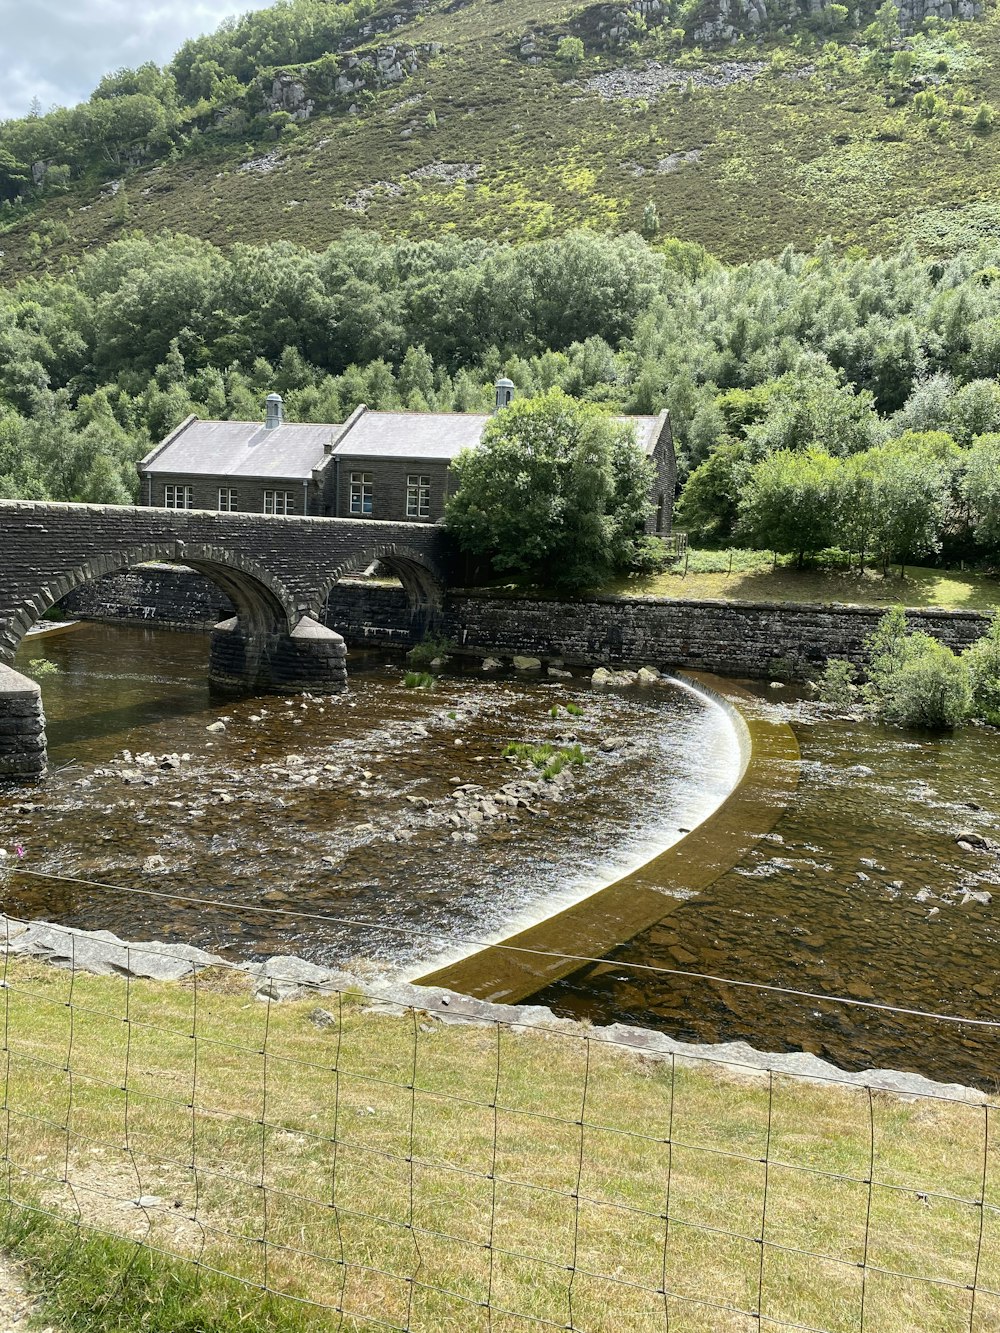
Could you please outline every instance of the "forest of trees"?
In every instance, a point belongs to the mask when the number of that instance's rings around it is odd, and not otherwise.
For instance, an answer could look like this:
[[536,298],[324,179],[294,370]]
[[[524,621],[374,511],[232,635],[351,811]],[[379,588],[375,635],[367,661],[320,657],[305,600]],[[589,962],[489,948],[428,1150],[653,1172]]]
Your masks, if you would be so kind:
[[[191,238],[129,236],[84,259],[73,273],[34,279],[0,292],[0,496],[124,502],[136,494],[135,461],[187,414],[255,419],[267,391],[281,391],[290,419],[338,422],[361,400],[376,408],[489,410],[494,378],[504,369],[524,396],[553,388],[616,411],[651,413],[670,407],[686,490],[679,513],[695,535],[803,553],[835,543],[875,561],[926,556],[942,547],[950,557],[994,559],[1000,541],[1000,246],[929,263],[910,250],[883,258],[838,255],[830,245],[728,269],[692,245],[581,233],[519,246],[453,239],[389,244],[356,232],[317,254],[287,243],[222,251]],[[797,512],[815,514],[814,532],[788,531],[789,496]],[[886,526],[908,496],[908,518]]]

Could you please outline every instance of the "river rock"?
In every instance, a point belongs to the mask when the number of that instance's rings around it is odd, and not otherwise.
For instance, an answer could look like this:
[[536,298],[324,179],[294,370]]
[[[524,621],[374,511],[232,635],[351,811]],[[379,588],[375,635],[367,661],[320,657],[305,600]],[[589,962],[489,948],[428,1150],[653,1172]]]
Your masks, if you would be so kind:
[[515,655],[513,658],[513,665],[515,670],[522,671],[531,671],[540,670],[542,666],[542,662],[539,658],[535,657]]
[[34,922],[23,928],[12,922],[9,926],[9,937],[0,944],[9,953],[38,958],[58,966],[105,975],[131,976],[160,980],[178,980],[202,968],[224,963],[221,957],[189,945],[147,941],[127,944],[109,931],[90,932],[43,922]]
[[547,670],[548,676],[558,679],[572,679],[573,672],[557,667],[549,666]]
[[206,727],[206,731],[213,734],[218,734],[225,733],[227,729],[226,724],[221,721],[216,721]]
[[615,678],[614,673],[604,667],[599,667],[592,673],[591,680],[592,684],[601,686],[613,683]]
[[960,905],[964,906],[972,902],[985,906],[989,906],[992,901],[992,896],[988,891],[982,890],[976,891],[966,891],[963,895]]
[[482,663],[482,671],[493,671],[503,669],[503,662],[499,659],[495,657],[486,657]]
[[323,967],[303,959],[290,956],[274,956],[262,964],[251,964],[246,966],[246,970],[254,982],[254,994],[257,999],[279,1001],[299,998],[308,994],[335,990],[344,985],[348,979],[343,974]]
[[963,830],[955,835],[955,841],[966,850],[989,850],[991,846],[990,841],[977,832],[970,830]]
[[641,685],[647,685],[659,682],[661,678],[661,674],[657,669],[645,666],[638,670],[638,683]]

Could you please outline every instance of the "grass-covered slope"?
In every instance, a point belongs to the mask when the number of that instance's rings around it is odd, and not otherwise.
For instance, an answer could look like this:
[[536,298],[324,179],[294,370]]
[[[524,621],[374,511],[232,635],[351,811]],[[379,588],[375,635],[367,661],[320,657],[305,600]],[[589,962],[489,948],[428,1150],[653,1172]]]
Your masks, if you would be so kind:
[[[838,243],[883,251],[912,233],[928,251],[953,249],[957,238],[998,229],[992,206],[1000,179],[1000,127],[992,133],[990,107],[1000,107],[1000,13],[990,5],[979,19],[927,28],[913,38],[884,38],[848,20],[796,20],[784,31],[704,47],[670,24],[637,23],[624,42],[609,40],[606,7],[573,0],[427,0],[387,34],[389,9],[344,35],[342,48],[301,64],[264,66],[222,106],[206,100],[177,112],[159,139],[110,154],[146,163],[135,169],[109,162],[76,171],[0,214],[4,271],[7,277],[105,243],[128,228],[181,230],[222,244],[287,239],[319,248],[353,226],[420,239],[442,231],[521,240],[584,225],[613,232],[633,228],[697,241],[725,260],[741,260],[832,235]],[[574,64],[559,44],[566,36],[583,40],[584,57]],[[10,137],[0,125],[0,153]]]
[[[5,1038],[4,1194],[17,1208],[0,1211],[0,1241],[24,1258],[47,1300],[41,1315],[67,1333],[227,1333],[268,1328],[291,1333],[407,1327],[421,1333],[474,1333],[546,1326],[606,1333],[661,1333],[668,1310],[671,1333],[733,1333],[762,1323],[735,1311],[761,1309],[765,1326],[855,1329],[863,1299],[866,1327],[884,1333],[954,1333],[968,1329],[973,1286],[977,1329],[996,1328],[1000,1251],[996,1228],[1000,1187],[983,1169],[984,1145],[996,1150],[981,1102],[936,1101],[686,1060],[657,1060],[606,1044],[599,1029],[508,1029],[443,1025],[422,1011],[371,1012],[356,995],[262,1005],[232,971],[202,973],[196,986],[86,976],[9,958],[2,1004]],[[298,1299],[264,1304],[259,1286]]]

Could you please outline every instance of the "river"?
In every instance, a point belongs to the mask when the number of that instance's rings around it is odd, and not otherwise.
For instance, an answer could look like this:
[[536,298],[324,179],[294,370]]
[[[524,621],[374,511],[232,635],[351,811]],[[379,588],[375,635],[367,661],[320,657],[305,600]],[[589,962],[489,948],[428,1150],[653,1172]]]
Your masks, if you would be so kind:
[[[140,937],[187,941],[240,959],[293,952],[327,964],[410,974],[468,940],[493,941],[572,902],[675,841],[722,800],[739,769],[734,731],[724,711],[677,685],[593,691],[586,676],[558,682],[448,670],[432,692],[405,688],[403,664],[378,656],[351,656],[351,691],[338,698],[212,700],[205,681],[206,636],[89,625],[65,636],[24,645],[18,666],[41,657],[53,665],[42,678],[54,775],[45,788],[0,795],[0,847],[24,846],[26,868],[119,886],[120,890],[12,877],[3,904],[10,911]],[[989,728],[931,737],[839,719],[794,693],[760,687],[758,708],[792,723],[803,752],[802,780],[796,797],[768,839],[696,898],[665,901],[665,919],[610,958],[538,997],[561,1012],[602,1022],[633,1021],[701,1042],[743,1038],[762,1048],[810,1050],[846,1068],[891,1066],[993,1088],[999,1053],[992,1030],[943,1024],[692,979],[684,971],[962,1016],[994,1018],[1000,954],[1000,859],[994,851],[962,848],[956,835],[967,829],[991,839],[1000,827],[1000,746]],[[511,741],[580,746],[587,762],[544,784],[526,761],[503,757]],[[260,908],[309,913],[327,920],[264,914]],[[627,966],[634,963],[671,970],[660,977]],[[196,895],[204,904],[195,909],[169,895]]]

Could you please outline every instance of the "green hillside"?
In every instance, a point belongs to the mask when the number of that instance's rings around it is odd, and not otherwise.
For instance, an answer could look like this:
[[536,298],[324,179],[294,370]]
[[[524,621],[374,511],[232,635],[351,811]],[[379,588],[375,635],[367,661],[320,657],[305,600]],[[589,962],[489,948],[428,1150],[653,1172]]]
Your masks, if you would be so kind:
[[[82,107],[0,126],[0,247],[7,279],[112,240],[127,230],[179,230],[223,245],[285,239],[320,249],[352,227],[420,240],[439,233],[522,241],[580,227],[681,237],[733,262],[811,245],[828,234],[840,245],[884,253],[912,235],[926,252],[950,251],[971,236],[1000,232],[992,204],[1000,178],[1000,129],[992,131],[993,107],[1000,109],[1000,18],[994,5],[963,21],[925,20],[916,35],[900,36],[895,8],[828,6],[812,16],[783,0],[763,20],[764,0],[640,0],[615,5],[566,0],[343,0],[295,0],[185,45],[165,73],[150,66],[109,76]],[[906,0],[903,27],[924,16],[923,0]]]

